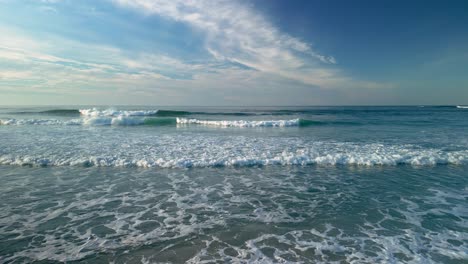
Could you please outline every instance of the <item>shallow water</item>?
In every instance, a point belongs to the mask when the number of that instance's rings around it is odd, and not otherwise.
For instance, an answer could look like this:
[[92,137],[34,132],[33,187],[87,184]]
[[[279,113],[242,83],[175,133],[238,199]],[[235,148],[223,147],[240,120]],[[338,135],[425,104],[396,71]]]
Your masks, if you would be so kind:
[[[117,107],[96,109],[67,107],[61,108],[0,108],[0,258],[0,262],[19,263],[37,261],[49,262],[120,263],[186,262],[193,263],[231,262],[250,263],[468,263],[468,111],[460,107],[328,107],[304,108],[208,108],[166,109]],[[197,120],[178,123],[177,119]]]
[[40,168],[2,166],[0,170],[0,205],[0,251],[3,261],[22,261],[41,260],[131,263],[150,262],[234,262],[322,262],[341,261],[358,263],[397,262],[420,263],[464,263],[468,258],[468,192],[465,167],[451,166],[425,168],[401,167],[332,167],[328,166],[241,168],[166,169],[50,167]]

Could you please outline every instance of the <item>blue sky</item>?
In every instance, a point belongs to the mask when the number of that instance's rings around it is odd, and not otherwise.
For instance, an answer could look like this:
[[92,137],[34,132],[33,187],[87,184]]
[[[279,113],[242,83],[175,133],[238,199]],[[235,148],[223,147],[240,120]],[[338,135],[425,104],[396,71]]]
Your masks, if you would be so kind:
[[309,0],[305,1],[265,0],[194,1],[186,0],[161,1],[157,0],[105,0],[101,1],[73,0],[0,0],[0,104],[84,104],[204,105],[331,105],[468,104],[468,1],[365,1]]

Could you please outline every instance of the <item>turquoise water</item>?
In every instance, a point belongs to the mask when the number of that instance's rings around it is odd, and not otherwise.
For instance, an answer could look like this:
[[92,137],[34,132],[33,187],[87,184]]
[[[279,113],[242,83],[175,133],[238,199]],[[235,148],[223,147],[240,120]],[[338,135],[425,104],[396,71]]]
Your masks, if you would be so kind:
[[292,263],[466,263],[468,259],[468,109],[454,107],[363,107],[175,108],[135,107],[70,107],[59,108],[0,108],[0,262],[21,262],[41,261],[103,263],[203,262]]

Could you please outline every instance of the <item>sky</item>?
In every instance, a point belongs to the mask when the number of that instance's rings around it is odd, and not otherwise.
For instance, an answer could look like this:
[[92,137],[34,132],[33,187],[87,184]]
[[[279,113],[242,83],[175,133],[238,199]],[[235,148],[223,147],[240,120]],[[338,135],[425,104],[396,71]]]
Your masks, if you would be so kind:
[[332,105],[449,105],[468,104],[468,1],[330,0],[167,0],[0,0],[0,105],[176,105],[199,106]]

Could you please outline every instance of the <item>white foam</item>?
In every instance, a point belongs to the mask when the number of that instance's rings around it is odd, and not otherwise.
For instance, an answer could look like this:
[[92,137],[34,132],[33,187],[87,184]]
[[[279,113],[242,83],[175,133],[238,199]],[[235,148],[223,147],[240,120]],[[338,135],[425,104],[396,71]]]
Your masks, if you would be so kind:
[[300,126],[300,119],[284,120],[267,120],[257,121],[235,120],[228,120],[230,121],[225,120],[221,121],[201,120],[195,119],[177,118],[177,124],[194,124],[210,126],[231,127],[283,127]]
[[0,125],[11,125],[15,126],[28,125],[45,125],[43,126],[52,125],[80,125],[83,123],[81,119],[76,119],[65,121],[54,119],[0,119]]
[[159,111],[157,110],[138,110],[130,111],[118,110],[112,109],[100,110],[96,108],[91,108],[93,109],[80,109],[79,111],[81,115],[91,117],[113,116],[122,116],[126,117],[131,116],[145,116],[154,115]]
[[141,125],[144,123],[144,119],[139,119],[123,116],[119,116],[115,117],[92,117],[83,119],[83,124],[86,125],[117,125],[126,126]]
[[[96,179],[96,170],[82,171],[78,180],[70,170],[54,170],[51,184],[31,180],[43,175],[43,170],[31,170],[28,178],[9,176],[2,188],[3,198],[15,193],[15,203],[6,202],[0,211],[0,232],[11,239],[11,243],[27,240],[34,234],[35,238],[24,247],[6,247],[2,262],[58,261],[62,262],[94,260],[96,255],[106,262],[118,262],[122,255],[115,255],[114,252],[126,252],[125,260],[132,263],[144,258],[147,263],[162,262],[215,263],[417,263],[462,262],[468,258],[468,243],[465,239],[468,213],[465,204],[467,197],[466,188],[443,188],[437,184],[426,191],[426,186],[413,193],[407,193],[404,181],[402,192],[392,189],[391,206],[387,195],[375,195],[381,185],[360,185],[360,181],[346,182],[344,177],[332,178],[335,170],[327,171],[327,175],[319,175],[312,180],[310,175],[288,170],[271,173],[254,169],[240,170],[233,169],[221,172],[210,170],[201,177],[194,170],[162,171],[135,171],[135,175],[125,177],[113,170],[99,170],[100,178]],[[326,186],[326,191],[307,193],[307,189],[318,184]],[[433,215],[445,217],[446,222],[440,222]],[[370,174],[364,181],[369,182],[374,177]],[[349,222],[346,216],[354,214]],[[333,208],[333,212],[327,212],[327,208]]]
[[0,125],[22,126],[23,125],[36,125],[51,126],[76,125],[99,126],[108,126],[112,125],[117,126],[129,126],[140,125],[144,124],[145,119],[138,118],[134,118],[125,116],[109,117],[101,117],[97,116],[95,117],[89,117],[81,119],[64,120],[50,119],[0,119]]
[[309,146],[305,150],[303,146],[291,146],[297,150],[286,151],[279,149],[258,146],[250,151],[245,151],[254,146],[244,142],[234,146],[224,146],[220,142],[218,147],[200,141],[197,147],[181,147],[181,143],[173,142],[171,140],[168,145],[157,148],[147,146],[142,149],[110,148],[100,143],[98,148],[89,147],[86,153],[82,151],[74,155],[67,149],[66,154],[56,153],[49,153],[51,148],[41,149],[34,151],[30,149],[26,153],[5,154],[0,156],[0,164],[9,165],[58,166],[87,166],[110,167],[151,167],[174,168],[209,167],[237,167],[260,166],[292,166],[325,165],[334,166],[338,165],[357,166],[394,166],[398,165],[429,166],[453,164],[457,165],[468,164],[468,151],[459,151],[443,152],[436,149],[417,150],[396,146],[384,146],[372,144],[368,145],[354,146],[346,143]]
[[[77,125],[100,126],[119,125],[124,126],[143,125],[145,120],[144,117],[139,117],[137,113],[122,113],[130,111],[118,111],[114,113],[109,112],[108,114],[94,113],[84,115],[81,119],[64,120],[50,119],[0,119],[0,125],[14,125],[18,126],[25,125]],[[177,124],[185,125],[192,124],[223,127],[292,127],[300,125],[300,119],[284,120],[256,121],[235,120],[231,121],[213,121],[181,118],[177,118]],[[142,113],[141,116],[150,115],[148,111],[147,113]]]
[[466,109],[468,109],[468,106],[465,106],[457,105],[457,108]]

